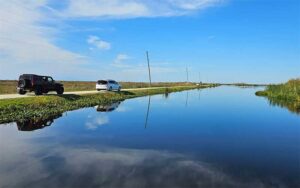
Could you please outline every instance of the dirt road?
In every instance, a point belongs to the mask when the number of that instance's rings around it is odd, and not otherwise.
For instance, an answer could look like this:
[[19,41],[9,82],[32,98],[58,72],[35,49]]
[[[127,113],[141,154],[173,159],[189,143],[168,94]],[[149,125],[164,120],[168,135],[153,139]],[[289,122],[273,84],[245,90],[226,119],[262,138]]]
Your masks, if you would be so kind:
[[[3,99],[9,99],[18,98],[31,97],[35,97],[34,93],[32,92],[25,95],[13,94],[8,94],[0,95],[0,100]],[[105,92],[107,91],[98,91],[95,90],[91,91],[76,91],[68,92],[64,92],[64,94],[74,94],[78,95],[91,94],[96,93]],[[150,88],[138,88],[126,89],[122,89],[122,91],[127,91],[142,90],[149,89],[166,88],[164,87],[154,87]],[[55,92],[51,92],[48,94],[55,94]]]

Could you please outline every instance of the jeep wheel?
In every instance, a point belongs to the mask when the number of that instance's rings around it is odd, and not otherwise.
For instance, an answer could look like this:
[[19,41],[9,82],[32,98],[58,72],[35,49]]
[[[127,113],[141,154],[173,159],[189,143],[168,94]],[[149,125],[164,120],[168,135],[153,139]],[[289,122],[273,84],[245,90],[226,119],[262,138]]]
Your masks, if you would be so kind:
[[20,90],[19,89],[18,94],[22,95],[26,94],[26,91],[22,90]]
[[119,87],[118,90],[119,93],[121,91],[121,87]]
[[64,93],[64,89],[65,88],[61,87],[56,90],[56,91],[58,95],[60,95]]
[[42,90],[41,86],[36,86],[35,90],[34,91],[35,95],[41,95],[42,94]]
[[112,91],[112,87],[109,87],[108,91]]

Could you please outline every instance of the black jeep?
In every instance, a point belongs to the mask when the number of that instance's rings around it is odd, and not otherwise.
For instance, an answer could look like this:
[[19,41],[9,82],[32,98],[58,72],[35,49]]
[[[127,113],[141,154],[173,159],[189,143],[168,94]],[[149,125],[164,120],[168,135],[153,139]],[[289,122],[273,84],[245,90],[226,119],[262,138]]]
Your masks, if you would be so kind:
[[28,91],[35,91],[33,92],[37,95],[40,95],[44,93],[48,93],[50,91],[56,91],[58,95],[59,94],[63,94],[64,90],[63,84],[55,82],[52,77],[48,76],[42,76],[31,74],[24,74],[19,77],[19,79],[17,88],[17,92],[22,95],[23,95]]

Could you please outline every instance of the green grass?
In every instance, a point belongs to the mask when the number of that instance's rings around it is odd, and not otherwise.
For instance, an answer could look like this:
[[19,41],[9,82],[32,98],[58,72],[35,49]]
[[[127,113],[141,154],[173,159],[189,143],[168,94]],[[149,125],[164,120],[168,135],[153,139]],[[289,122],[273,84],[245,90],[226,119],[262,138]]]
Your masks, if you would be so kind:
[[[96,82],[94,81],[59,81],[59,82],[64,84],[64,87],[65,91],[82,91],[95,90],[95,86]],[[12,94],[16,93],[17,80],[0,80],[0,94]],[[186,85],[187,86],[192,86],[196,84],[191,82],[190,83],[180,82],[154,82],[156,83],[152,83],[152,87],[169,87]],[[124,89],[131,88],[144,88],[149,87],[149,83],[143,82],[120,82],[120,83]]]
[[273,105],[285,106],[286,107],[291,111],[299,113],[300,111],[300,79],[292,79],[287,82],[287,83],[275,85],[271,85],[267,86],[265,90],[256,92],[257,97],[258,96],[264,96],[268,98]]
[[[148,95],[161,94],[180,91],[198,88],[195,86],[187,86],[183,87],[179,87],[159,88],[148,90],[139,90],[128,92],[129,91],[115,92],[107,92],[95,94],[79,95],[49,95],[33,97],[25,98],[9,99],[1,100],[0,107],[0,123],[6,123],[10,122],[17,121],[21,122],[29,119],[33,119],[40,120],[47,119],[52,116],[56,116],[66,111],[68,111],[86,107],[92,107],[92,106],[109,104],[114,102],[136,97],[139,97]],[[202,86],[202,88],[209,87],[213,87],[213,84],[208,86]]]

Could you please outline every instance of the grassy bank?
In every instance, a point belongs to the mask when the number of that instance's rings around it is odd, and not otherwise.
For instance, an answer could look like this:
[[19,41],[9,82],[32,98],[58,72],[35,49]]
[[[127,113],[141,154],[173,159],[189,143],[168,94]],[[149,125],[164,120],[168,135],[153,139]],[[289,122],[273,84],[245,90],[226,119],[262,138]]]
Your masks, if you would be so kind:
[[265,90],[256,92],[257,97],[258,96],[264,96],[268,98],[270,100],[271,104],[288,107],[287,108],[292,111],[299,113],[300,111],[300,79],[292,79],[294,80],[289,80],[287,83],[275,85],[271,85],[267,86]]
[[[96,82],[92,81],[58,81],[64,84],[65,91],[84,91],[95,90],[95,86]],[[0,80],[0,94],[12,94],[16,93],[17,80]],[[191,86],[195,85],[195,83],[175,82],[157,82],[152,84],[153,87],[169,87],[186,85],[187,86]],[[149,84],[145,82],[120,82],[120,83],[124,89],[131,88],[144,88],[149,87]]]
[[221,85],[235,86],[244,88],[245,86],[245,88],[250,87],[254,87],[267,86],[267,84],[256,84],[242,83],[233,83],[231,84],[223,84]]
[[[103,105],[131,98],[157,94],[163,94],[172,92],[176,92],[185,90],[198,88],[195,86],[187,86],[183,87],[175,87],[163,88],[147,90],[138,90],[129,92],[127,91],[123,91],[118,93],[112,92],[104,92],[96,94],[78,95],[48,95],[28,98],[24,98],[12,99],[1,100],[0,107],[0,123],[6,123],[16,121],[24,121],[29,119],[38,120],[48,119],[49,117],[56,116],[64,112],[81,108],[86,107],[90,107],[98,105]],[[204,87],[214,87],[212,85]]]

